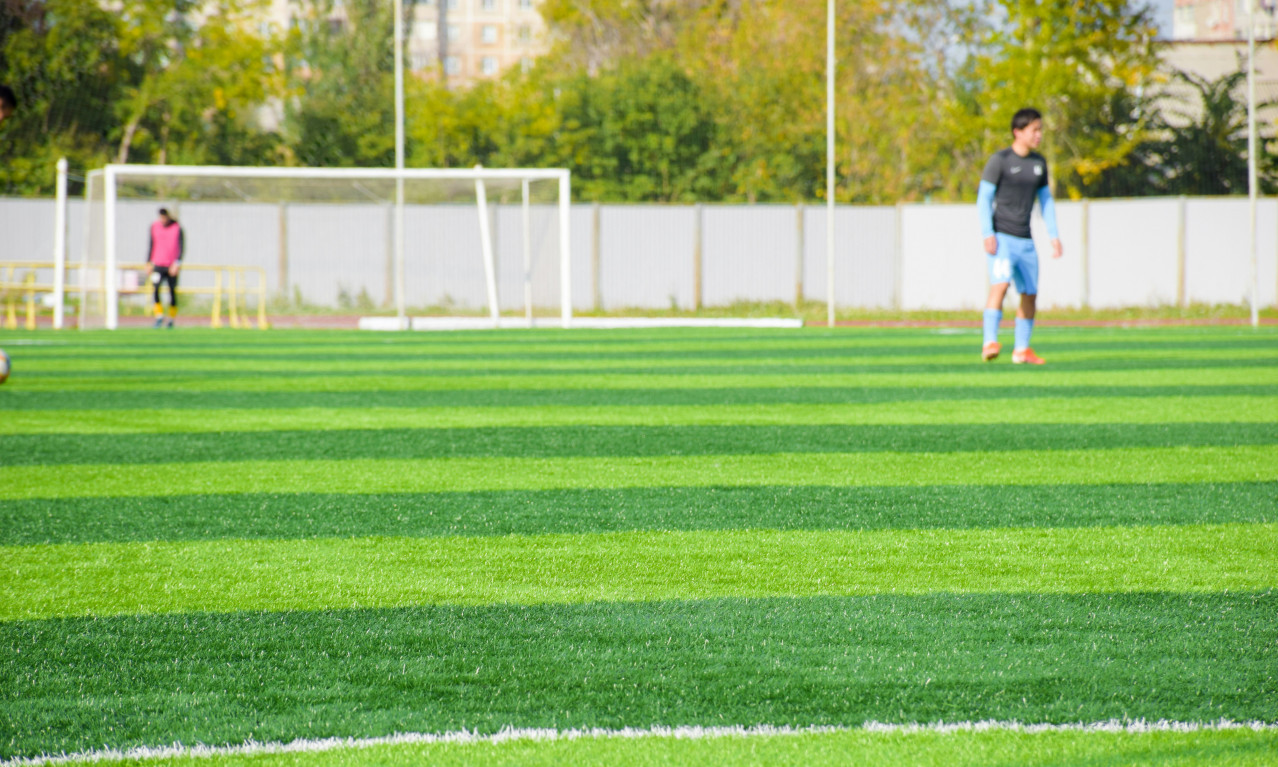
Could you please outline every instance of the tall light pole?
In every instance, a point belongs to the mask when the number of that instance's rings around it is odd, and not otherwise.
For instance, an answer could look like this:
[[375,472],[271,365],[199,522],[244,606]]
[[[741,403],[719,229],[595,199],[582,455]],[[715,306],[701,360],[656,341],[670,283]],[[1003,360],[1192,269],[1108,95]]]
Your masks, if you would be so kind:
[[1257,225],[1257,141],[1255,75],[1255,10],[1256,0],[1248,0],[1247,24],[1248,28],[1248,57],[1247,72],[1248,94],[1248,179],[1249,201],[1249,237],[1251,264],[1250,307],[1250,319],[1253,327],[1259,326],[1258,306],[1258,262],[1256,229]]
[[394,58],[395,144],[396,189],[393,244],[396,261],[396,279],[395,296],[398,321],[401,329],[407,329],[404,292],[405,267],[404,262],[404,182],[402,173],[404,169],[404,88],[403,54],[404,40],[403,17],[403,0],[394,0],[394,38],[395,54]]
[[834,251],[835,245],[834,227],[835,205],[835,77],[836,64],[835,45],[836,0],[827,0],[827,57],[826,86],[827,114],[827,166],[826,171],[827,227],[826,247],[827,261],[827,324],[833,329],[835,321]]

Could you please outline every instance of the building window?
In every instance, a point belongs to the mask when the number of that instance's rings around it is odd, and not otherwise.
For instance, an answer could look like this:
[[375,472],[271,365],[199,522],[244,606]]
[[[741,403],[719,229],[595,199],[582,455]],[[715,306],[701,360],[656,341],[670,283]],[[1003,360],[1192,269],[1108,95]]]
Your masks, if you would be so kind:
[[461,31],[460,26],[449,24],[447,32],[447,37],[449,41],[456,41],[461,39]]
[[533,65],[533,58],[525,56],[520,59],[520,65],[523,72],[528,72],[532,69]]
[[532,0],[519,0],[519,8],[523,10],[532,10]]
[[437,24],[429,22],[421,22],[413,24],[413,37],[422,40],[428,41],[437,39]]
[[482,26],[481,33],[481,39],[484,44],[495,44],[497,41],[498,30],[496,25],[487,24]]
[[496,11],[498,6],[497,0],[481,0],[481,4],[482,10],[487,11]]
[[448,56],[445,60],[444,68],[447,75],[459,75],[462,70],[461,59],[455,56]]
[[498,63],[496,58],[491,56],[485,56],[481,61],[481,70],[484,75],[495,75],[498,71]]
[[526,44],[530,42],[532,35],[530,25],[524,24],[519,26],[518,31],[518,40],[522,43]]

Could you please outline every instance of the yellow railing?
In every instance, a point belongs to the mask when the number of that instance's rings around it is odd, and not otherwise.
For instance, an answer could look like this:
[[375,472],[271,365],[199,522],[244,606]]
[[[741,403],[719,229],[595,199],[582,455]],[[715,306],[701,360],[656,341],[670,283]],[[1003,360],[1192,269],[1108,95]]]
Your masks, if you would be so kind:
[[[256,283],[251,292],[256,294],[257,328],[262,329],[270,328],[266,313],[266,277],[264,268],[252,266],[183,265],[180,272],[209,272],[213,274],[213,285],[209,287],[204,286],[182,287],[177,291],[182,295],[209,295],[212,299],[210,326],[216,328],[222,327],[223,301],[226,305],[226,325],[232,328],[250,328],[254,326],[248,309],[249,275],[256,277]],[[152,290],[145,280],[140,278],[138,289],[121,288],[119,294],[145,294]],[[146,264],[121,266],[121,270],[132,270],[148,274],[151,268]]]
[[[42,286],[36,283],[37,273],[31,269],[39,265],[22,263],[0,263],[0,269],[4,270],[5,280],[0,283],[0,290],[4,295],[5,308],[3,325],[7,329],[14,329],[18,328],[17,306],[25,293],[25,320],[22,327],[29,329],[36,329],[36,293],[45,290],[53,290],[52,286]],[[20,283],[15,281],[15,273],[22,268],[28,268]]]
[[[224,300],[227,306],[227,326],[234,328],[252,328],[253,324],[248,307],[248,293],[256,293],[256,324],[259,329],[267,329],[269,325],[266,314],[266,276],[263,268],[252,266],[227,266],[187,265],[182,267],[183,272],[210,272],[214,275],[212,287],[199,286],[181,287],[178,292],[182,295],[208,295],[212,297],[211,327],[223,327],[222,308]],[[56,264],[40,262],[0,262],[0,273],[6,278],[0,284],[0,291],[5,303],[4,327],[15,330],[18,326],[17,305],[25,295],[25,329],[35,329],[37,316],[36,294],[41,293],[53,293],[54,285],[37,282],[37,269],[54,270]],[[145,294],[152,291],[145,279],[139,279],[137,287],[120,287],[119,295]],[[104,266],[97,264],[87,266],[75,264],[67,266],[68,272],[87,269],[101,273]],[[130,265],[120,266],[120,271],[135,271],[146,275],[150,270],[149,265]],[[20,282],[15,281],[15,275],[23,269],[27,270]],[[255,284],[250,291],[250,274],[255,280]],[[100,275],[94,284],[103,285]],[[87,276],[81,271],[81,283]],[[69,294],[77,288],[67,288]]]

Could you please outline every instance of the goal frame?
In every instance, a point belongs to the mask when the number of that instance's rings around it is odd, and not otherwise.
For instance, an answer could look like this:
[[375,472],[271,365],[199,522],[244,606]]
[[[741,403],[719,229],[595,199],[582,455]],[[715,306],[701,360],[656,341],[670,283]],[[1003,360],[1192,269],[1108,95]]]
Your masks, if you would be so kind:
[[[481,246],[491,321],[496,328],[499,318],[492,239],[490,235],[485,181],[521,182],[526,267],[530,201],[528,181],[558,181],[557,215],[559,230],[560,280],[560,311],[562,326],[566,328],[572,325],[571,261],[571,172],[559,168],[467,169],[311,168],[108,164],[100,170],[103,180],[104,286],[105,290],[104,327],[111,330],[118,328],[119,306],[118,256],[116,250],[117,179],[121,176],[132,177],[221,177],[267,179],[317,179],[347,181],[374,180],[399,181],[428,180],[474,181],[481,236]],[[402,330],[411,327],[405,309],[404,290],[405,271],[402,226],[397,225],[395,248],[395,294],[398,325]],[[400,193],[395,203],[397,224],[403,220],[403,199]],[[525,273],[525,298],[528,302],[531,289]]]

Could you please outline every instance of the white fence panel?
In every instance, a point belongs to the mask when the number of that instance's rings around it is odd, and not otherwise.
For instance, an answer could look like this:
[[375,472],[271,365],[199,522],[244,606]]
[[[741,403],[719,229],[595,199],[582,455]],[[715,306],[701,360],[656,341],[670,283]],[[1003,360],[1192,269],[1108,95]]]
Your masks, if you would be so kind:
[[797,246],[797,225],[795,208],[788,206],[707,206],[703,208],[703,301],[705,305],[724,305],[739,301],[793,301]]

